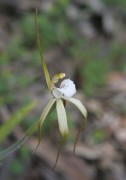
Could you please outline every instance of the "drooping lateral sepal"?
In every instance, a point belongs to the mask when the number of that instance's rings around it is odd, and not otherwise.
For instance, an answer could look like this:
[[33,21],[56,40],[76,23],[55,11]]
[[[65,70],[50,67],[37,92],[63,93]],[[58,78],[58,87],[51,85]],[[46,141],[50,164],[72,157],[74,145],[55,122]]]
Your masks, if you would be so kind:
[[61,97],[63,98],[63,99],[68,101],[74,104],[81,112],[86,119],[87,117],[87,110],[86,109],[81,102],[81,101],[74,98]]
[[65,109],[63,103],[64,102],[60,99],[57,99],[56,102],[56,107],[58,119],[59,127],[60,131],[62,135],[63,136],[67,136],[69,131],[68,130],[67,118]]
[[57,99],[53,99],[50,101],[49,102],[44,109],[42,113],[38,122],[38,132],[39,138],[38,143],[36,149],[37,149],[39,145],[41,140],[41,136],[42,126],[44,122],[44,121],[46,118],[49,112],[56,100]]
[[74,104],[81,112],[85,118],[80,127],[76,137],[73,150],[73,154],[75,154],[75,150],[79,136],[81,132],[85,126],[87,118],[87,110],[86,109],[81,102],[82,101],[72,98],[63,97],[63,99],[68,101]]

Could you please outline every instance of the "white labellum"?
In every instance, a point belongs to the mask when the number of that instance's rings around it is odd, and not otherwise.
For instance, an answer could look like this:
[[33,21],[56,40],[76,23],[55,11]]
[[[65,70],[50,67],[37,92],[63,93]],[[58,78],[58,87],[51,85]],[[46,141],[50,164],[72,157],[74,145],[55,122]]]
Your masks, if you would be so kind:
[[64,96],[68,97],[72,97],[76,92],[76,88],[74,83],[72,83],[74,82],[69,79],[66,79],[62,81],[60,87],[61,88],[56,88],[53,90],[53,94],[55,98],[62,98]]

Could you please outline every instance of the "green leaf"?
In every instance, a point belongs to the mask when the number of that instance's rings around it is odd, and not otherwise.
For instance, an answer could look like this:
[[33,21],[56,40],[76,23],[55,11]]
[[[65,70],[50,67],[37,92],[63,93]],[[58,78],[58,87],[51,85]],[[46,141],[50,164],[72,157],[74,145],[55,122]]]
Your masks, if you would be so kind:
[[67,136],[68,134],[68,129],[67,120],[66,113],[63,103],[61,99],[57,99],[56,102],[56,106],[58,118],[59,127],[60,131],[63,136]]
[[33,102],[23,107],[19,110],[6,121],[0,128],[0,142],[2,142],[13,130],[24,118],[32,109],[34,109],[37,104],[37,102]]
[[25,135],[20,138],[22,139],[20,139],[15,143],[9,147],[4,150],[3,149],[0,153],[0,160],[2,160],[15,151],[20,148],[20,146],[29,138]]
[[39,50],[41,58],[42,66],[46,80],[47,85],[50,90],[50,78],[48,70],[44,60],[43,52],[40,41],[39,29],[38,24],[37,17],[38,11],[37,13],[37,9],[36,7],[35,21],[36,34],[37,38],[37,43]]
[[23,165],[20,159],[13,159],[9,167],[9,173],[11,173],[11,175],[16,176],[20,176],[23,172]]
[[23,136],[15,143],[1,152],[0,153],[0,160],[4,159],[5,158],[12,153],[18,149],[19,149],[22,144],[24,144],[24,142],[26,142],[31,135],[36,131],[38,126],[36,125],[38,125],[36,121],[24,134],[24,136]]
[[[12,153],[19,148],[20,148],[21,145],[28,140],[28,139],[38,128],[38,121],[34,123],[24,134],[25,135],[21,137],[16,143],[9,147],[5,150],[4,149],[1,153],[0,151],[0,160],[4,159],[6,157],[10,154]],[[54,99],[50,101],[45,108],[39,120],[42,124],[43,123],[45,118],[46,118],[47,115],[52,106],[56,100],[57,99]]]

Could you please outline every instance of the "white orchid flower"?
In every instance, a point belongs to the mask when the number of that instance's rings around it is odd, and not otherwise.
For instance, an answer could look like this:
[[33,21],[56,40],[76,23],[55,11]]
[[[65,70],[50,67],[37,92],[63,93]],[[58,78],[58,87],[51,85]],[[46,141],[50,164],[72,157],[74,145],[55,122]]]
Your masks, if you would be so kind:
[[[55,75],[50,82],[49,89],[53,97],[53,99],[48,103],[44,109],[44,110],[40,118],[39,123],[39,128],[41,128],[44,122],[47,115],[51,109],[54,104],[56,103],[56,107],[58,118],[59,128],[61,133],[63,137],[68,135],[69,132],[67,122],[67,118],[65,109],[64,102],[68,101],[72,103],[77,107],[78,107],[80,111],[81,111],[85,118],[87,117],[87,112],[85,108],[79,100],[72,98],[72,97],[76,92],[76,88],[74,82],[69,79],[64,79],[61,83],[60,88],[57,88],[55,85],[59,80],[65,77],[65,75],[64,73],[60,73]],[[46,74],[45,75],[46,77]]]
[[[67,117],[66,113],[65,108],[66,101],[73,103],[81,112],[86,120],[87,116],[87,112],[85,108],[82,103],[78,100],[72,97],[76,92],[76,88],[74,82],[69,79],[64,79],[61,83],[60,87],[58,89],[55,85],[59,80],[65,77],[65,74],[63,73],[59,73],[61,74],[55,74],[57,75],[53,76],[52,80],[50,80],[49,87],[49,89],[53,97],[46,106],[43,111],[39,121],[39,139],[37,147],[38,147],[41,139],[41,129],[44,122],[49,112],[55,103],[56,105],[56,107],[58,119],[59,128],[61,133],[63,137],[63,144],[69,133],[69,130],[67,122]],[[74,151],[75,153],[75,148],[76,144],[80,131],[79,132],[76,139],[74,147]],[[57,159],[54,167],[55,167],[57,162],[60,150],[60,148],[57,157]],[[46,77],[46,72],[45,75]],[[48,82],[47,83],[48,85]],[[83,123],[84,125],[84,122]]]

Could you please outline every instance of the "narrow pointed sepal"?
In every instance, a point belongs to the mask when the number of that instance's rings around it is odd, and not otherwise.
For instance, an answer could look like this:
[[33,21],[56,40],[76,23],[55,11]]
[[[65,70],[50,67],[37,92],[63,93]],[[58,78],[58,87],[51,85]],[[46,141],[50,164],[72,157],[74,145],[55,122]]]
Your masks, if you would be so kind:
[[85,125],[87,118],[87,110],[86,109],[81,102],[81,101],[74,98],[71,98],[63,97],[63,99],[68,101],[74,104],[81,112],[85,118],[85,119],[82,123],[77,134],[75,141],[73,150],[73,154],[75,154],[75,151],[79,136]]
[[56,102],[56,107],[58,118],[59,128],[61,133],[63,137],[66,137],[68,134],[69,133],[68,128],[67,119],[66,112],[64,107],[63,102],[61,99],[57,99]]
[[39,145],[41,140],[41,136],[42,126],[44,122],[44,121],[46,118],[49,112],[56,100],[57,99],[52,99],[46,106],[43,111],[38,122],[38,133],[39,137],[37,146],[35,151],[36,151]]
[[57,165],[60,154],[61,151],[65,143],[68,136],[69,135],[64,135],[66,136],[62,137],[59,147],[56,158],[56,160],[52,169],[53,170],[55,170],[56,166]]
[[81,112],[85,118],[86,120],[87,118],[87,110],[86,109],[81,102],[81,101],[74,98],[71,98],[63,97],[63,99],[68,101],[74,104]]

